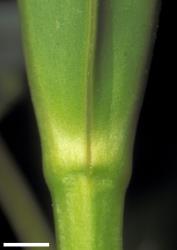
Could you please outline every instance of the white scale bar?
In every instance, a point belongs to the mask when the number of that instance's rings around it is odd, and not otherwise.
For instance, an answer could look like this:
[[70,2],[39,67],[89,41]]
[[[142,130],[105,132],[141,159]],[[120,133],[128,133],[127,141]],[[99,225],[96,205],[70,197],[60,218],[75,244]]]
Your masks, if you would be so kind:
[[49,243],[3,243],[3,247],[49,247]]

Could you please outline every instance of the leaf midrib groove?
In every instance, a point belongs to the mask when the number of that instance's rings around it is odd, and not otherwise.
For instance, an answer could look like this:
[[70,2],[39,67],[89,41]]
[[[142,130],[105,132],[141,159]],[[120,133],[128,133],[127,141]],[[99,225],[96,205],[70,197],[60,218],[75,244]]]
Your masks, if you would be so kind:
[[91,137],[92,124],[93,120],[92,114],[93,106],[93,93],[94,73],[94,69],[96,42],[97,27],[98,11],[98,4],[99,0],[90,0],[89,3],[89,14],[88,35],[87,55],[86,78],[86,166],[89,170],[90,169],[92,165],[92,155],[91,148],[92,144]]

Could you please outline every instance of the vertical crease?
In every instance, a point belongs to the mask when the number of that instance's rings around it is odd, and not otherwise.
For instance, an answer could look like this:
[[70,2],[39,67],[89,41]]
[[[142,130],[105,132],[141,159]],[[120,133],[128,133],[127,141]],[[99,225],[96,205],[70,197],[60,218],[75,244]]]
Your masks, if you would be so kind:
[[92,122],[92,117],[93,111],[92,113],[93,105],[93,91],[94,71],[95,52],[96,46],[96,39],[97,25],[98,5],[98,1],[100,0],[91,0],[93,1],[89,1],[89,17],[88,38],[88,48],[87,53],[88,53],[87,57],[86,78],[86,165],[88,169],[90,169],[92,164],[92,158],[91,145],[92,143],[91,138]]

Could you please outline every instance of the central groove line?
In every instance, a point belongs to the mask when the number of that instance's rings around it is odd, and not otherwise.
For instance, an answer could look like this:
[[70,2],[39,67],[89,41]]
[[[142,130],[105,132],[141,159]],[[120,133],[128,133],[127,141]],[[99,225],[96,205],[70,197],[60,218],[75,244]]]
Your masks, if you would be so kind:
[[88,42],[88,53],[87,57],[88,59],[87,63],[86,80],[86,165],[89,169],[91,167],[92,159],[91,145],[92,141],[91,140],[92,120],[93,100],[92,101],[93,95],[93,88],[94,74],[93,76],[94,68],[95,55],[96,43],[97,21],[98,9],[98,0],[91,0],[93,1],[89,1],[89,13]]

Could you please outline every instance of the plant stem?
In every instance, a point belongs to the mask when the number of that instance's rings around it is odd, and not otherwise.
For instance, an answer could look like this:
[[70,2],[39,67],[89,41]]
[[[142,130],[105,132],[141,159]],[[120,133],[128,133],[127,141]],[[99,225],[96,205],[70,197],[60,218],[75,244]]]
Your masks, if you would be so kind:
[[122,250],[121,236],[123,207],[125,191],[127,187],[131,172],[131,162],[135,132],[138,116],[141,106],[152,45],[152,36],[157,15],[158,0],[66,0],[19,0],[25,52],[32,97],[38,122],[42,145],[44,171],[47,182],[53,198],[57,240],[62,250]]
[[63,250],[76,250],[80,249],[87,250],[122,250],[122,226],[124,195],[121,189],[119,191],[119,186],[116,180],[108,176],[100,176],[100,173],[95,173],[90,175],[80,172],[82,173],[72,173],[68,176],[62,179],[57,192],[53,194],[56,228],[56,234],[59,235],[58,242]]

